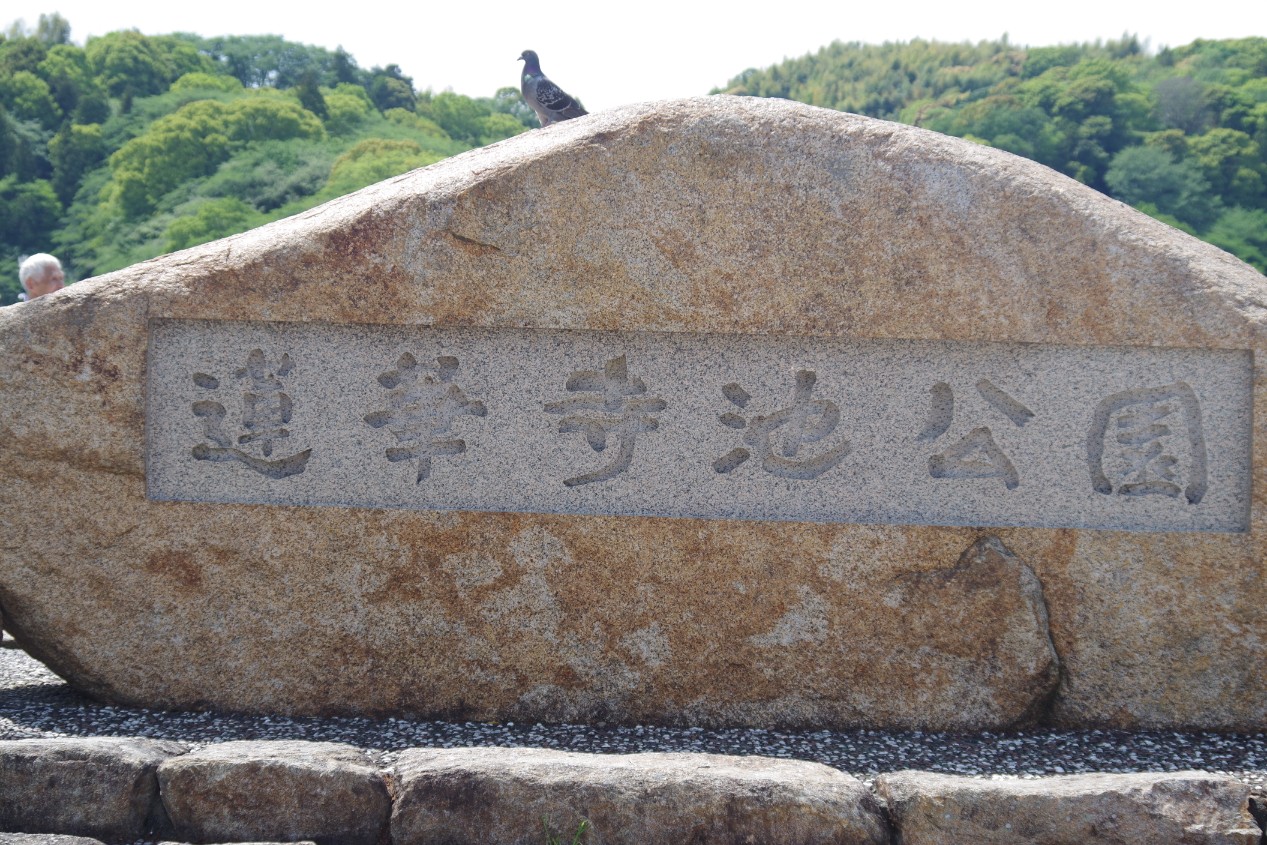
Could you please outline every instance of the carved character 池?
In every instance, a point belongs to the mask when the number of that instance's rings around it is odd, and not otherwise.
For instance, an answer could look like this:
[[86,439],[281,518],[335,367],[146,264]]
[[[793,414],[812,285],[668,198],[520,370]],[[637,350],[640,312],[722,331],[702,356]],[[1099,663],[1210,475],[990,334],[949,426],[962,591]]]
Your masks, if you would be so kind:
[[[287,427],[293,415],[293,403],[282,380],[292,372],[294,365],[288,354],[284,353],[272,366],[260,348],[249,353],[245,366],[234,371],[233,377],[242,384],[240,392],[240,434],[235,438],[223,428],[228,411],[221,402],[210,399],[195,401],[192,406],[193,414],[203,421],[203,432],[206,442],[194,446],[191,453],[196,461],[237,462],[269,478],[279,479],[303,473],[311,454],[311,448],[283,457],[272,459],[274,447],[291,439],[291,433]],[[203,391],[218,391],[222,384],[214,375],[198,372],[191,377],[195,385]]]
[[[803,444],[820,442],[834,432],[840,420],[840,409],[833,401],[811,398],[816,379],[815,371],[801,370],[796,372],[792,403],[769,414],[748,417],[732,412],[723,413],[718,418],[722,424],[735,429],[746,429],[743,441],[748,448],[738,447],[712,462],[717,473],[730,473],[755,453],[763,470],[781,478],[809,480],[817,478],[838,464],[851,450],[850,444],[843,439],[835,445],[818,452],[801,453]],[[751,397],[738,383],[730,383],[722,387],[724,397],[740,409],[746,409]]]
[[565,415],[558,422],[558,433],[584,432],[587,442],[595,452],[605,451],[610,436],[617,441],[617,450],[611,462],[596,471],[566,479],[562,482],[569,487],[610,480],[628,469],[631,463],[638,434],[657,430],[660,422],[649,414],[664,410],[668,405],[662,398],[645,396],[647,388],[641,377],[629,376],[626,355],[607,360],[603,371],[585,370],[573,372],[566,381],[566,390],[583,395],[544,404],[546,413]]
[[453,423],[461,415],[484,417],[487,410],[482,402],[470,399],[453,380],[459,366],[457,358],[450,356],[437,356],[435,372],[420,366],[415,357],[406,351],[398,360],[396,368],[381,374],[376,380],[389,391],[387,409],[368,414],[362,419],[373,428],[387,427],[400,445],[385,449],[388,462],[417,460],[416,485],[430,477],[434,458],[462,454],[466,448],[465,440],[450,436]]

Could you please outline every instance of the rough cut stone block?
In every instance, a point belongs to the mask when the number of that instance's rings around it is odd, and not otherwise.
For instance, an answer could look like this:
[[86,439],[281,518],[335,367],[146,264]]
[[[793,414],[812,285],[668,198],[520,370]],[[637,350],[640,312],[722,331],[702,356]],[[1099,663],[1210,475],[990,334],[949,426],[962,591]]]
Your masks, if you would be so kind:
[[98,840],[93,838],[53,834],[0,833],[0,845],[104,845]]
[[1250,795],[1248,808],[1250,813],[1261,828],[1267,831],[1267,797],[1260,791],[1257,790]]
[[384,778],[362,751],[342,744],[296,741],[241,741],[214,745],[166,762],[157,772],[163,801],[176,835],[197,842],[282,841],[315,840],[321,845],[373,845],[387,825],[391,803]]
[[402,714],[477,719],[973,729],[1025,724],[1263,730],[1267,721],[1267,612],[1267,279],[1230,256],[1028,160],[927,131],[777,100],[713,97],[613,109],[470,152],[251,232],[137,265],[0,313],[0,607],[17,640],[81,689],[112,702],[261,712]]
[[137,840],[150,832],[160,818],[156,770],[161,762],[185,751],[185,746],[172,742],[125,738],[57,738],[0,741],[0,831],[65,834],[96,838],[112,842]]
[[540,845],[548,834],[568,843],[584,820],[590,825],[584,841],[609,845],[677,845],[688,842],[775,842],[784,845],[888,843],[888,830],[875,799],[859,780],[821,764],[756,757],[657,753],[626,755],[594,755],[534,749],[468,748],[443,750],[412,750],[402,753],[395,771],[400,789],[392,812],[391,835],[395,845],[420,845],[436,842],[464,845]]
[[878,777],[875,790],[886,802],[902,845],[1133,845],[1146,842],[1173,845],[1258,845],[1263,834],[1247,810],[1249,787],[1229,777],[1200,772],[1072,775],[1025,779],[979,779],[910,771]]

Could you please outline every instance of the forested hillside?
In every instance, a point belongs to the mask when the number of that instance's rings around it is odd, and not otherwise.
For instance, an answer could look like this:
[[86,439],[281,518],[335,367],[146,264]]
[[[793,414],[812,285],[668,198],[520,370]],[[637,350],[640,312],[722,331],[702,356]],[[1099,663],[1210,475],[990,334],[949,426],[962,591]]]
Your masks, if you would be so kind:
[[787,98],[919,126],[998,147],[1034,159],[1221,247],[1267,273],[1267,38],[1200,42],[1148,55],[1133,36],[1113,42],[1044,48],[1015,47],[1004,40],[969,45],[921,41],[874,46],[836,42],[816,53],[763,70],[746,70],[722,89],[728,93]]
[[347,52],[294,44],[273,36],[209,38],[179,34],[152,38],[128,30],[90,39],[82,48],[70,42],[70,23],[56,15],[42,17],[32,32],[15,25],[0,39],[0,305],[14,302],[20,289],[16,271],[19,255],[51,251],[65,262],[68,280],[98,275],[167,252],[245,230],[462,151],[522,132],[537,122],[513,87],[486,99],[417,90],[396,65],[365,70]]
[[[418,90],[396,65],[362,69],[351,55],[264,36],[207,38],[183,34],[147,36],[124,30],[74,45],[69,22],[53,14],[29,31],[16,23],[0,39],[0,305],[16,300],[18,256],[48,250],[63,258],[69,280],[98,275],[160,254],[248,229],[446,156],[522,132],[537,123],[514,87],[485,98]],[[1201,42],[1149,55],[1129,36],[1116,42],[1028,49],[1000,41],[969,45],[920,41],[875,46],[834,43],[816,54],[740,74],[723,89],[729,93],[781,97],[922,126],[1026,155],[1204,238],[1267,272],[1267,38]]]

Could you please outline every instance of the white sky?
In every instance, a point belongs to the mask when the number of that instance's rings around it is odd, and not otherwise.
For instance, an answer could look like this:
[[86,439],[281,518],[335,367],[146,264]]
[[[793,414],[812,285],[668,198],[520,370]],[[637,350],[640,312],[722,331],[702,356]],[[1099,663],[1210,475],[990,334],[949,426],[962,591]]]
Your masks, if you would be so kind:
[[394,0],[355,0],[330,4],[232,0],[6,0],[0,6],[0,27],[20,18],[33,26],[41,13],[59,12],[71,22],[73,41],[82,44],[87,37],[130,27],[150,35],[182,31],[207,35],[277,34],[288,40],[330,48],[342,45],[364,68],[396,62],[414,81],[416,89],[451,90],[471,96],[490,96],[500,87],[518,84],[519,54],[528,47],[539,52],[545,73],[593,110],[639,101],[705,94],[748,67],[763,67],[814,51],[836,39],[872,43],[920,38],[945,41],[980,41],[1008,35],[1013,44],[1035,46],[1114,38],[1130,31],[1155,48],[1185,44],[1195,39],[1267,36],[1267,4],[1261,0],[1206,0],[1197,4],[1144,0],[1066,0],[1062,2],[918,0],[861,3],[788,0],[751,7],[731,2],[718,12],[712,4],[650,0],[635,3],[557,2],[444,2],[438,6]]

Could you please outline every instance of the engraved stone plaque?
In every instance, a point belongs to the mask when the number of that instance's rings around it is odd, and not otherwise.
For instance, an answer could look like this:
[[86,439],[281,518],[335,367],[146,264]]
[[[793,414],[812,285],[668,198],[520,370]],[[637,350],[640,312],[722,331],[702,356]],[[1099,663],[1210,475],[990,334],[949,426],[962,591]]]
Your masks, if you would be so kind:
[[1252,357],[1248,351],[1083,347],[938,341],[849,341],[804,337],[402,327],[156,320],[150,326],[146,483],[152,499],[304,505],[945,525],[1072,527],[1156,531],[1246,531],[1249,521]]

